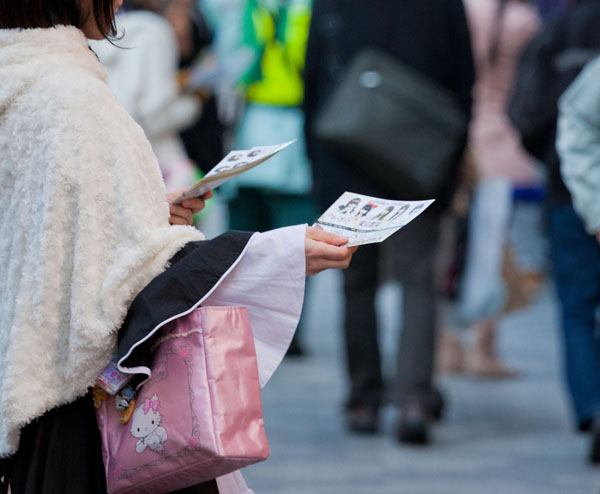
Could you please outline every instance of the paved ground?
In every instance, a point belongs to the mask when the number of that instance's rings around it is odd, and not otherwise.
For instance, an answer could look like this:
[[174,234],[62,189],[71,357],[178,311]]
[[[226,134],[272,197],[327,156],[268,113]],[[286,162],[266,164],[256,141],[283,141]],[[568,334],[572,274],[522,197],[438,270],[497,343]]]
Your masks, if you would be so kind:
[[[559,351],[552,293],[548,290],[532,308],[505,321],[502,328],[501,350],[506,359],[521,372],[521,379],[492,383],[457,377],[443,379],[443,388],[451,403],[445,422],[435,430],[435,444],[426,449],[400,447],[391,440],[394,412],[386,409],[383,432],[379,436],[367,438],[345,434],[340,414],[344,385],[340,355],[339,276],[327,273],[316,278],[308,305],[308,326],[305,338],[311,356],[303,360],[285,362],[264,392],[264,411],[273,455],[269,462],[246,469],[246,478],[257,494],[584,494],[600,494],[600,468],[592,469],[585,464],[586,438],[573,434],[569,428],[568,411],[559,374]],[[383,314],[383,346],[390,365],[395,339],[393,332],[396,321],[394,309],[398,288],[390,285],[380,294],[379,301]]]

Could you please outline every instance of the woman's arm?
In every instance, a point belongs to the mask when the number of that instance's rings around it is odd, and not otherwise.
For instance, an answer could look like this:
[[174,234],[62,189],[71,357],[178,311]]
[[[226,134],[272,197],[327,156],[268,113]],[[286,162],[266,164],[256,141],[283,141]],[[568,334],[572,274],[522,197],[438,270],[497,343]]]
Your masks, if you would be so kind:
[[[327,269],[346,269],[349,265],[353,254],[358,247],[342,247],[348,242],[347,238],[326,232],[319,228],[307,227],[305,238],[306,275],[315,275]],[[169,203],[170,215],[169,221],[173,225],[193,225],[193,215],[205,208],[205,201],[213,197],[213,193],[210,191],[200,197],[186,200],[179,205]],[[169,201],[181,194],[182,190],[167,195]]]

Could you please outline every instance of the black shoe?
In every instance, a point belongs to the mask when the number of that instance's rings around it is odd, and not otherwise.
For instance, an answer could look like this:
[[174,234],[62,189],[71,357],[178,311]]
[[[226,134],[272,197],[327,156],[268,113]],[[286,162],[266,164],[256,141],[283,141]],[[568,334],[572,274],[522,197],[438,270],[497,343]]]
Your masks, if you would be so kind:
[[365,406],[356,406],[346,408],[346,420],[348,431],[361,434],[375,434],[378,430],[378,411],[376,408]]
[[587,418],[589,419],[584,419],[580,420],[577,424],[577,431],[584,433],[591,432],[593,428],[594,419],[592,418]]
[[430,426],[433,421],[433,415],[431,407],[426,407],[424,404],[417,401],[408,402],[400,408],[398,421],[396,431],[396,439],[402,443],[416,445],[427,445],[430,441]]
[[600,423],[597,419],[592,426],[591,431],[591,445],[589,453],[589,462],[595,465],[600,465]]
[[434,422],[439,422],[443,419],[446,408],[446,401],[444,397],[440,391],[435,390],[433,401],[431,405],[431,414]]
[[298,343],[298,340],[296,336],[294,336],[287,351],[286,356],[290,357],[299,358],[304,357],[305,355],[305,351],[302,346]]

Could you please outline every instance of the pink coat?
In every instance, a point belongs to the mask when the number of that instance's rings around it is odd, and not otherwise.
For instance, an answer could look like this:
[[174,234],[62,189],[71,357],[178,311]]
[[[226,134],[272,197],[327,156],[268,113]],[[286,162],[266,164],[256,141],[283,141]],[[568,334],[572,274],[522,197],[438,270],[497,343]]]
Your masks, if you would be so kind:
[[533,6],[516,1],[509,1],[504,16],[497,58],[495,64],[490,64],[489,56],[498,2],[497,0],[464,0],[471,32],[477,75],[474,91],[473,117],[470,130],[470,148],[474,156],[481,179],[496,177],[506,177],[516,184],[530,184],[536,181],[536,175],[532,160],[521,147],[518,135],[507,116],[507,107],[515,79],[519,58],[526,45],[539,27],[539,21]]

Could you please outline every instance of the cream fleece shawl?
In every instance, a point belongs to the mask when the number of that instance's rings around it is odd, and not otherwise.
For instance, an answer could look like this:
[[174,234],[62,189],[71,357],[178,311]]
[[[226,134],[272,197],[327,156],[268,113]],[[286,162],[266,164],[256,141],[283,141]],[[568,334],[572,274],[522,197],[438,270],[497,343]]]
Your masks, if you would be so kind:
[[34,418],[85,393],[111,357],[118,331],[130,302],[145,285],[164,270],[169,260],[185,243],[204,238],[195,228],[168,226],[168,207],[158,165],[143,132],[120,106],[107,85],[105,73],[81,31],[72,27],[0,31],[0,458],[17,450],[20,429]]

